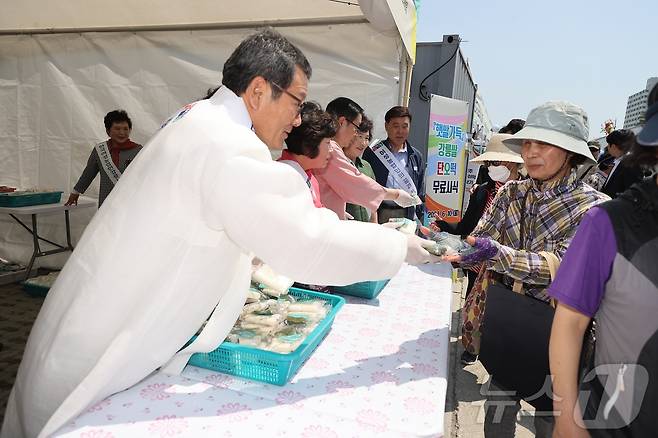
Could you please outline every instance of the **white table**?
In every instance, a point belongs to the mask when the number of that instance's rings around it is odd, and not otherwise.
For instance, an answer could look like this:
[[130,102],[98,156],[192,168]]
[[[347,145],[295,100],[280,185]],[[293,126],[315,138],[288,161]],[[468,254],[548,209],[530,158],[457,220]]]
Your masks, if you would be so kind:
[[291,382],[283,387],[250,381],[207,370],[188,366],[179,377],[156,372],[130,389],[114,395],[90,408],[54,436],[94,438],[158,436],[163,437],[359,437],[442,436],[448,369],[447,365],[451,314],[451,267],[447,264],[418,267],[405,265],[375,301],[346,297],[348,302],[337,315],[332,330]]
[[[25,280],[29,277],[33,265],[36,258],[73,250],[71,238],[69,211],[81,208],[88,208],[96,205],[96,202],[85,199],[80,199],[77,205],[66,206],[63,202],[58,203],[18,207],[0,207],[0,214],[4,213],[9,214],[12,218],[32,235],[33,239],[33,252],[26,270]],[[38,230],[37,215],[52,215],[64,212],[66,228],[66,244],[64,245],[53,242],[38,235]],[[17,216],[30,214],[32,223],[32,228],[25,224]],[[42,251],[40,247],[40,240],[56,247],[56,249]]]

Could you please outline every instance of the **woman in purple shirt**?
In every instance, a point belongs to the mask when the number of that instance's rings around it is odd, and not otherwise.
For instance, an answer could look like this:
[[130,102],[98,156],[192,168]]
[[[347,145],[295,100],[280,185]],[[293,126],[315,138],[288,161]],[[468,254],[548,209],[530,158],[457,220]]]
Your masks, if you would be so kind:
[[[556,278],[549,289],[550,295],[558,300],[550,342],[550,362],[555,397],[554,406],[556,421],[553,437],[654,437],[658,432],[658,269],[658,182],[655,173],[658,163],[658,85],[650,94],[645,127],[638,137],[629,160],[654,171],[654,176],[636,184],[617,198],[592,209],[585,216],[564,257]],[[578,382],[579,360],[584,332],[593,317],[596,321],[596,348],[593,368]]]

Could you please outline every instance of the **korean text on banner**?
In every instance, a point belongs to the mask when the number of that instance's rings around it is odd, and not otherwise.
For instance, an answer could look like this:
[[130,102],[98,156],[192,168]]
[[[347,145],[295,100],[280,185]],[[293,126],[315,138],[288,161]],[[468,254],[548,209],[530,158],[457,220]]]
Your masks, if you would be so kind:
[[465,187],[465,178],[467,159],[467,150],[466,145],[468,134],[468,103],[466,102],[440,96],[432,95],[430,114],[426,179],[426,198],[425,202],[429,218],[436,218],[452,223],[457,222],[461,219],[462,203]]

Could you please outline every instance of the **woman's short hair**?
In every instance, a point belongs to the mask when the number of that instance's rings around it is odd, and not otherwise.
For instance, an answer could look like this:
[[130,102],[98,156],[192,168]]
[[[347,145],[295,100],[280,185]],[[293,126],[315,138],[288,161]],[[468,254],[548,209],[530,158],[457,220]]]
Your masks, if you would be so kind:
[[114,110],[107,113],[104,118],[104,125],[107,131],[109,131],[113,124],[116,123],[126,122],[131,130],[132,128],[132,122],[128,115],[126,111],[120,109],[118,110]]
[[368,134],[368,141],[372,140],[372,130],[374,126],[373,121],[368,117],[364,114],[362,117],[362,121],[358,128],[359,132],[363,133]]
[[328,113],[322,110],[321,106],[314,102],[306,102],[302,105],[301,112],[301,124],[293,128],[286,140],[287,149],[293,154],[306,156],[310,158],[316,158],[319,153],[319,146],[322,140],[326,138],[331,138],[335,136],[338,128],[338,122]]

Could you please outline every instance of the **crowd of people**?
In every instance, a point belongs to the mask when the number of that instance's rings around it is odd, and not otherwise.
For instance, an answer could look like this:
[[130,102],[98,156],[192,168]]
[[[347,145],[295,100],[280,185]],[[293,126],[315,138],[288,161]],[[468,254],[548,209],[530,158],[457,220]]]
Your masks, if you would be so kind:
[[[655,171],[658,160],[658,87],[650,95],[645,129],[637,136],[626,129],[609,133],[605,150],[589,140],[588,117],[581,107],[565,102],[548,102],[531,110],[525,120],[515,119],[489,139],[485,152],[474,160],[484,165],[460,223],[433,222],[433,229],[462,236],[474,249],[464,255],[433,256],[425,249],[431,242],[379,226],[396,217],[424,221],[425,160],[421,151],[408,142],[412,117],[407,106],[393,106],[382,120],[388,138],[372,144],[374,121],[354,99],[338,96],[324,107],[306,100],[312,69],[302,52],[279,34],[268,29],[245,39],[224,64],[222,85],[168,120],[144,149],[129,139],[132,122],[125,111],[111,111],[104,120],[109,139],[96,146],[67,203],[74,203],[101,171],[100,208],[53,288],[35,324],[8,405],[1,436],[24,437],[49,434],[92,403],[134,384],[157,368],[178,371],[192,352],[211,350],[225,336],[244,302],[252,259],[256,256],[283,274],[308,284],[344,284],[393,276],[404,261],[413,264],[447,261],[468,271],[469,289],[463,310],[462,361],[470,365],[500,333],[487,331],[487,304],[492,284],[554,311],[551,337],[509,339],[508,351],[518,351],[518,357],[502,357],[511,364],[522,361],[526,342],[545,346],[553,380],[553,412],[534,416],[537,437],[650,436],[658,429],[658,420],[653,412],[658,406],[658,328],[652,317],[658,309],[658,279],[652,257],[658,256],[658,188]],[[487,397],[484,431],[487,437],[512,437],[522,397],[515,386],[493,374]],[[595,319],[596,345],[592,362],[584,364],[578,358]],[[214,308],[218,307],[195,342],[181,350]],[[194,300],[181,304],[179,290],[194,291]],[[272,162],[268,149],[284,149],[278,163]],[[157,322],[150,319],[144,309],[158,309]],[[521,373],[545,373],[544,369],[526,368]],[[138,354],[145,344],[153,350],[149,355]],[[50,389],[45,399],[39,388],[47,384]],[[592,395],[581,405],[583,390]],[[149,295],[140,293],[148,283]]]

